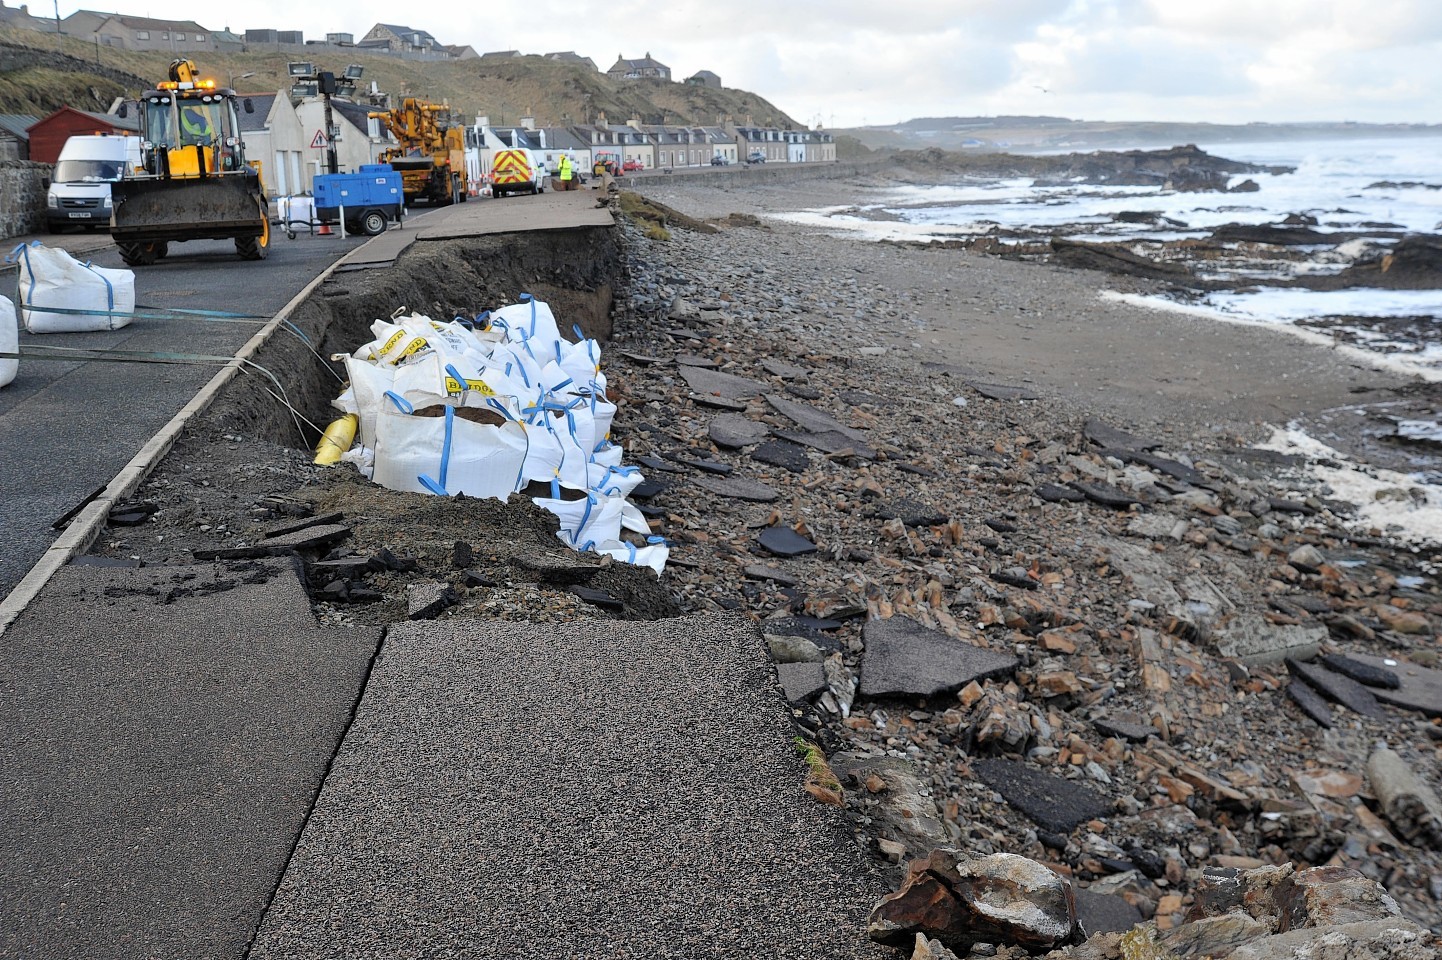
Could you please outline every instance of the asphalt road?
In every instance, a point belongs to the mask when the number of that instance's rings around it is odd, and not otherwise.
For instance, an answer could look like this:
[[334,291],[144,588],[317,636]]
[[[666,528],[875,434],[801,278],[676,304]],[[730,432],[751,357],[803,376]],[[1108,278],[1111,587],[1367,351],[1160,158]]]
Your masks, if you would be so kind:
[[[0,596],[7,595],[59,534],[51,525],[107,483],[164,424],[214,375],[216,367],[144,363],[86,362],[22,359],[17,379],[0,391]],[[266,261],[250,262],[237,259],[231,241],[195,241],[173,245],[171,255],[157,264],[136,269],[136,303],[153,307],[219,310],[271,317],[315,276],[366,238],[313,237],[302,233],[293,241],[277,236]],[[228,322],[141,319],[115,332],[30,335],[21,330],[20,345],[159,351],[231,355],[257,331],[262,321]],[[113,245],[83,256],[104,267],[124,267]],[[0,271],[0,293],[16,301],[17,271],[12,267]]]

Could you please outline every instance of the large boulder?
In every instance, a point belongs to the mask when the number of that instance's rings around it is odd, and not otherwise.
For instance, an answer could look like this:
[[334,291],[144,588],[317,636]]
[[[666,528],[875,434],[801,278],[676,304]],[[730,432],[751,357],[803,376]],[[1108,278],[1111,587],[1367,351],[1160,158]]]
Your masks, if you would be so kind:
[[909,865],[907,878],[899,890],[887,896],[873,909],[868,930],[873,940],[901,947],[911,946],[919,932],[953,950],[966,952],[976,943],[1009,944],[1032,950],[1049,950],[1073,941],[1078,929],[1074,895],[1068,882],[1042,864],[1014,854],[999,853],[972,860],[957,860],[955,851],[939,850]]

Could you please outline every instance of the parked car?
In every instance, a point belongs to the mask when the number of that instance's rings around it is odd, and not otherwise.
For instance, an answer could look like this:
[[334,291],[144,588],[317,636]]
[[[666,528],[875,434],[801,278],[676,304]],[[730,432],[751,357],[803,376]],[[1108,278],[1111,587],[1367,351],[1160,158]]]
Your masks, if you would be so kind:
[[760,151],[753,151],[748,155],[747,162],[749,164],[766,163],[766,157],[764,153]]
[[625,161],[622,168],[626,172],[633,172],[645,170],[644,164],[640,160],[632,158]]
[[722,155],[716,155],[711,159],[710,164],[716,166],[722,166],[729,165],[730,162],[728,158]]

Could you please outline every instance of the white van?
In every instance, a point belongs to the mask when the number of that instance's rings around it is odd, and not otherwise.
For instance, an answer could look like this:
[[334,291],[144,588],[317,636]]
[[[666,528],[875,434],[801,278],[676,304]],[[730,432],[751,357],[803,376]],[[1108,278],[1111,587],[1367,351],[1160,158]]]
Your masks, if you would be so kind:
[[142,164],[140,137],[103,135],[73,135],[66,141],[56,162],[47,193],[47,222],[51,232],[59,232],[70,226],[108,230],[111,216],[110,184]]

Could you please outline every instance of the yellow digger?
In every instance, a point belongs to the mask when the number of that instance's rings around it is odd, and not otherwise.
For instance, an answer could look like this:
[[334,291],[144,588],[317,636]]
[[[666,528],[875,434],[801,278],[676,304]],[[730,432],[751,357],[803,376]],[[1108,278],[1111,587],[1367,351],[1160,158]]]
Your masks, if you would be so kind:
[[450,106],[407,97],[396,110],[369,113],[370,118],[382,120],[397,143],[378,157],[378,163],[387,163],[402,176],[405,203],[410,204],[417,200],[425,200],[438,205],[466,201],[468,197],[464,128],[450,124]]
[[[241,259],[260,260],[267,256],[270,238],[268,210],[258,165],[247,162],[237,116],[235,91],[199,77],[193,60],[177,59],[170,64],[169,79],[142,94],[138,102],[143,165],[112,185],[111,233],[125,262],[131,266],[149,265],[169,253],[169,243],[200,239],[232,239]],[[241,105],[248,114],[254,110],[248,98]],[[124,117],[129,105],[120,108]]]

